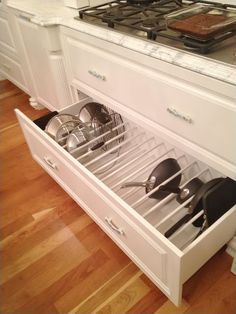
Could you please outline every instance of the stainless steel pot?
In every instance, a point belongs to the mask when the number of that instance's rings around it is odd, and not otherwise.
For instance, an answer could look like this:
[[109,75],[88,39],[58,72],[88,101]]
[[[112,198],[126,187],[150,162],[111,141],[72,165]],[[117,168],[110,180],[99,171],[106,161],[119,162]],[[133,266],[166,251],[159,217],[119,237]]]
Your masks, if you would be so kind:
[[79,112],[79,114],[78,116],[81,122],[82,121],[84,123],[90,123],[93,128],[97,128],[99,126],[107,124],[109,122],[111,122],[111,118],[108,111],[105,107],[105,106],[99,103],[95,102],[90,102],[83,106]]
[[45,128],[45,132],[49,135],[54,139],[56,139],[56,136],[59,128],[65,123],[69,121],[74,121],[78,122],[78,120],[79,120],[77,116],[69,114],[57,114],[49,120]]
[[61,124],[56,133],[55,140],[55,141],[61,145],[65,145],[68,137],[73,130],[82,123],[78,120],[70,120]]
[[93,151],[97,149],[102,147],[105,143],[105,142],[100,140],[96,140],[96,138],[94,138],[94,130],[90,127],[83,123],[81,126],[81,124],[76,127],[70,134],[67,138],[66,145],[67,150],[76,157],[80,156],[88,152],[89,151]]

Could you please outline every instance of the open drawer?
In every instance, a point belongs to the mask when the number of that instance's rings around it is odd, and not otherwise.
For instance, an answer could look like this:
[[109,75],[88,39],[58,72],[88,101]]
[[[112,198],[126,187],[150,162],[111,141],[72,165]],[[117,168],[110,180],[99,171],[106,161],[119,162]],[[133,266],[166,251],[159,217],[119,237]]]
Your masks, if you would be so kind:
[[[236,229],[236,206],[233,207],[198,237],[194,239],[199,230],[191,224],[194,218],[183,226],[172,236],[168,240],[164,235],[165,231],[188,212],[184,203],[180,205],[176,200],[175,194],[171,193],[161,200],[150,198],[143,187],[121,188],[122,184],[128,181],[145,181],[154,167],[163,160],[167,158],[175,158],[180,166],[180,170],[165,181],[167,182],[177,175],[181,175],[180,187],[193,178],[198,177],[205,182],[222,175],[205,164],[195,159],[156,135],[156,133],[145,129],[123,116],[115,128],[121,130],[118,135],[109,139],[109,147],[106,151],[102,148],[93,152],[79,154],[81,147],[69,153],[66,149],[66,145],[60,145],[39,127],[40,121],[33,122],[17,109],[16,113],[33,157],[68,193],[140,268],[176,305],[180,305],[183,283],[190,277],[218,250],[233,237]],[[66,113],[77,114],[82,106],[92,100],[88,98],[66,109]],[[83,148],[90,144],[86,143]]]

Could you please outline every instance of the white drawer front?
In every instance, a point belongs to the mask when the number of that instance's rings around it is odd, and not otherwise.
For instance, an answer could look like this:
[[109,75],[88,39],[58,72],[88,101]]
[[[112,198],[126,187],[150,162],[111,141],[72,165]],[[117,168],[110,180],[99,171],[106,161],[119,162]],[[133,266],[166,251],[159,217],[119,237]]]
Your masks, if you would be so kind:
[[[89,186],[87,182],[87,186],[81,194],[81,185],[78,183],[76,193],[91,210],[95,214],[99,221],[98,222],[106,232],[139,266],[139,267],[150,274],[152,278],[156,277],[158,282],[164,290],[168,293],[167,282],[167,253],[160,247],[134,224],[111,203],[103,196],[99,194],[95,187]],[[83,181],[83,187],[85,187],[85,181]]]
[[52,149],[42,137],[26,124],[24,124],[24,133],[31,151],[32,156],[75,200],[86,209],[88,213],[104,230],[138,265],[141,268],[152,276],[166,293],[170,293],[167,287],[167,255],[165,251],[133,223],[123,214],[103,195],[96,189],[96,185],[91,185],[82,174],[77,172],[66,160],[66,156],[59,155],[57,151]]
[[0,52],[0,70],[4,75],[7,78],[13,82],[18,86],[24,90],[25,90],[26,83],[24,75],[20,64],[8,57],[4,55]]
[[148,68],[126,60],[117,56],[69,37],[65,37],[69,62],[72,65],[70,70],[71,74],[71,83],[78,88],[88,86],[88,94],[90,93],[91,87],[101,92],[125,106],[129,107],[170,130],[174,133],[183,137],[230,162],[235,165],[236,163],[236,151],[234,141],[236,134],[236,107],[227,106],[218,98],[194,87],[185,85],[186,83],[175,80],[153,70]]

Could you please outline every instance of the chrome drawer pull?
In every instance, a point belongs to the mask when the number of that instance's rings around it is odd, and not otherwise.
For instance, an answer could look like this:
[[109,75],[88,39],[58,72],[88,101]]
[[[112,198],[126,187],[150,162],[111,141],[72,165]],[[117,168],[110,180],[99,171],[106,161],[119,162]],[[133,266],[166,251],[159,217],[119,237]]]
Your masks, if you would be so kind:
[[112,218],[106,217],[105,216],[105,220],[110,227],[119,234],[122,235],[124,235],[124,232],[122,228],[118,227],[112,222]]
[[106,77],[105,76],[98,73],[94,70],[88,70],[88,73],[98,79],[104,81],[106,81]]
[[186,122],[191,123],[189,124],[193,123],[193,121],[191,117],[180,112],[176,109],[173,107],[169,107],[166,109],[167,111],[168,112],[176,117],[177,117],[185,121]]
[[49,165],[52,169],[57,170],[58,170],[57,165],[53,162],[51,161],[49,157],[45,156],[44,158],[43,156],[43,160],[47,163],[45,164]]

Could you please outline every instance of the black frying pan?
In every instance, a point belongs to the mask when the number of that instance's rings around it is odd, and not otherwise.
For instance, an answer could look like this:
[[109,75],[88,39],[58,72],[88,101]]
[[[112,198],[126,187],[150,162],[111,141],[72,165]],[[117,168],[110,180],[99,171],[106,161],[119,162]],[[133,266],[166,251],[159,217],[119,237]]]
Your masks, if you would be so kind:
[[[194,196],[189,206],[189,213],[187,214],[183,217],[175,224],[169,229],[164,233],[165,237],[169,237],[176,232],[179,228],[190,220],[203,209],[203,198],[206,193],[216,185],[220,183],[225,178],[215,178],[202,185]],[[204,219],[202,214],[200,217],[196,219],[193,223],[193,225],[197,227],[201,227],[203,225]]]
[[232,180],[232,179],[227,177],[205,194],[203,198],[203,202],[204,212],[207,222],[207,226],[211,225],[223,215],[231,208],[236,204],[236,181]]
[[[183,203],[193,196],[200,188],[204,183],[198,178],[194,178],[187,183],[181,188],[178,187],[178,188],[167,186],[161,186],[160,189],[163,190],[168,191],[171,193],[175,193],[177,194],[176,198],[177,202],[181,204]],[[188,204],[184,207],[188,207],[189,206]]]
[[[132,187],[137,186],[141,186],[145,187],[146,194],[147,193],[148,193],[154,189],[163,182],[181,170],[181,169],[176,159],[172,158],[169,158],[164,160],[155,167],[149,176],[147,180],[148,181],[140,182],[129,182],[122,184],[122,188]],[[161,199],[165,198],[166,196],[170,194],[168,188],[162,188],[149,195],[150,198]],[[164,186],[168,187],[169,186],[173,188],[178,188],[179,185],[181,180],[181,174],[179,174]]]
[[214,186],[205,193],[202,200],[204,213],[204,221],[199,231],[195,237],[194,240],[206,229],[210,226],[236,204],[236,181],[232,180],[232,179],[227,177]]

